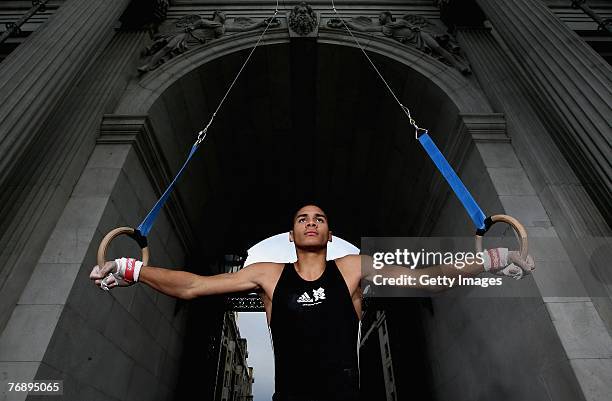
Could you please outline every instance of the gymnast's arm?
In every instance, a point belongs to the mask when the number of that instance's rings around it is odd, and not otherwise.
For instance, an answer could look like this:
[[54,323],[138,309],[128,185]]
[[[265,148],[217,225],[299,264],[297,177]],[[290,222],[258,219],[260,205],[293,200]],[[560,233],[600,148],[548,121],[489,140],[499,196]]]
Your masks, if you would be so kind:
[[234,273],[226,273],[210,276],[202,276],[185,271],[181,271],[149,266],[140,266],[136,281],[126,283],[122,281],[126,276],[120,269],[111,266],[117,262],[107,262],[104,269],[99,269],[96,265],[89,278],[95,281],[96,285],[101,286],[102,280],[110,271],[120,276],[119,283],[112,282],[111,288],[117,286],[130,285],[137,281],[144,283],[164,294],[181,299],[191,299],[202,296],[247,291],[259,290],[266,273],[266,263],[257,263],[246,267]]
[[248,291],[252,291],[260,289],[260,284],[265,268],[262,263],[248,266],[234,273],[226,273],[210,276],[203,276],[183,271],[178,271],[146,266],[142,267],[139,280],[164,294],[184,299],[193,299],[201,296]]

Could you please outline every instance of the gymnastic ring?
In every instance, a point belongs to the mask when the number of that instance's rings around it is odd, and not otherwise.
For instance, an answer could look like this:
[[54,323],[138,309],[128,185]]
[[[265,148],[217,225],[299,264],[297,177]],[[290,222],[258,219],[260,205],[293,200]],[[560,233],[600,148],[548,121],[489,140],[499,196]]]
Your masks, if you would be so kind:
[[147,266],[149,261],[149,251],[146,237],[142,236],[138,230],[130,227],[119,227],[110,231],[102,240],[99,246],[97,254],[97,262],[100,267],[104,266],[106,259],[106,252],[108,247],[113,240],[120,235],[127,235],[136,241],[141,248],[143,266]]
[[476,249],[477,252],[483,252],[483,236],[491,227],[494,223],[503,222],[508,224],[513,228],[515,235],[519,241],[519,252],[521,260],[526,260],[528,253],[528,243],[527,232],[523,225],[516,219],[508,215],[498,214],[500,215],[493,215],[485,219],[485,228],[477,230],[475,237]]

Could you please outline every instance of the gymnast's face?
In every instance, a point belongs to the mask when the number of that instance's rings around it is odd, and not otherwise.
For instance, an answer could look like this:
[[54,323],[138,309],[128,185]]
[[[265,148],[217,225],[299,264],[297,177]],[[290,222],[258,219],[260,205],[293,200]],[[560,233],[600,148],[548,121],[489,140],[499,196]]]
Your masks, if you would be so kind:
[[293,225],[293,229],[290,233],[290,238],[295,244],[296,248],[311,250],[316,250],[324,248],[331,239],[332,234],[328,226],[328,220],[326,215],[322,209],[314,205],[307,205],[298,210],[294,217]]

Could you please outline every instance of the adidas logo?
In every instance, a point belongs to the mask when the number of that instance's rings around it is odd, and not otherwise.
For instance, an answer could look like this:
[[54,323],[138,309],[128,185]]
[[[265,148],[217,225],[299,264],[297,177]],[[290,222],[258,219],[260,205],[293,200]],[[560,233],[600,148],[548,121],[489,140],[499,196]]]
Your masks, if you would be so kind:
[[309,303],[313,302],[313,300],[306,291],[298,298],[297,302],[300,303]]
[[327,299],[323,288],[319,288],[315,290],[312,290],[314,298],[314,299],[310,296],[308,292],[304,292],[297,300],[298,303],[310,305],[315,305],[320,304],[323,300]]

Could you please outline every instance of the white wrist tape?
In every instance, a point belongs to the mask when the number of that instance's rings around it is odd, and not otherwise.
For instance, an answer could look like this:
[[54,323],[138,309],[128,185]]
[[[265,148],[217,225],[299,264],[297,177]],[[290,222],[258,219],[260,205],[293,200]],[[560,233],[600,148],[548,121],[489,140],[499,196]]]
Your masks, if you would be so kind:
[[117,270],[116,274],[122,279],[130,283],[138,282],[139,274],[143,264],[142,262],[132,258],[121,258],[115,260],[117,266]]
[[508,265],[508,248],[494,248],[483,251],[484,267],[485,271],[490,272],[494,272],[500,270]]

